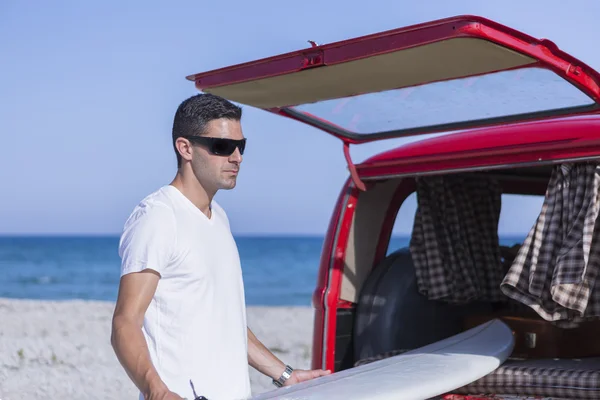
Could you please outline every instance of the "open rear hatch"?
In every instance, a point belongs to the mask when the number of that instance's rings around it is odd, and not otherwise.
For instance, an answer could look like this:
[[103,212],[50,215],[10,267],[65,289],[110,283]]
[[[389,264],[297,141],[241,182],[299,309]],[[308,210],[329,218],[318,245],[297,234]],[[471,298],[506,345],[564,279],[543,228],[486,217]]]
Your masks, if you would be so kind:
[[559,116],[582,114],[597,110],[600,99],[600,75],[587,65],[558,49],[555,44],[547,40],[539,40],[484,18],[472,16],[459,16],[384,32],[320,46],[312,43],[312,47],[273,57],[188,76],[201,91],[218,95],[235,102],[259,108],[304,122],[340,138],[344,145],[344,152],[352,178],[356,186],[364,190],[349,153],[349,145],[377,140],[479,127]]

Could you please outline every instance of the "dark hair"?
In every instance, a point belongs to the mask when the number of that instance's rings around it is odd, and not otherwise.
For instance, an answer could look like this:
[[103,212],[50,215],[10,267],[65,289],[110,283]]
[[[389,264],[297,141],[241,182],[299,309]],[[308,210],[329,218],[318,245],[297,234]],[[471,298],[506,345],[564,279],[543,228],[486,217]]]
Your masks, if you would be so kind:
[[177,138],[188,135],[195,135],[199,136],[205,134],[206,125],[212,120],[224,118],[239,121],[242,116],[242,109],[225,99],[215,95],[202,93],[191,97],[182,102],[179,106],[175,114],[172,133],[173,146],[176,154],[178,169],[181,165],[181,157],[175,145]]

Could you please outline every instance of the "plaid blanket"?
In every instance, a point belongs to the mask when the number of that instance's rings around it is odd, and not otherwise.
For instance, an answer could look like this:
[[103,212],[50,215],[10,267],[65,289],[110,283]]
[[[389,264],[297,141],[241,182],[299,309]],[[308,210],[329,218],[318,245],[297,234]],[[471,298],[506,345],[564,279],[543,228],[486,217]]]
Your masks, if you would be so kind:
[[417,178],[416,183],[418,208],[415,216],[410,248],[415,267],[417,283],[420,293],[433,300],[441,300],[452,303],[464,303],[474,300],[503,301],[507,299],[500,290],[500,284],[504,276],[501,260],[499,241],[497,232],[501,205],[501,187],[494,179],[476,174],[458,174],[454,175]]
[[[489,398],[502,398],[506,395],[534,396],[539,400],[543,396],[548,396],[554,399],[600,399],[600,358],[585,358],[583,359],[558,359],[508,360],[495,370],[487,375],[458,389],[452,390],[452,393],[469,394],[491,394]],[[380,354],[357,361],[354,365],[356,367],[401,354],[407,350],[398,350]]]
[[579,360],[572,360],[566,359],[508,360],[496,370],[480,379],[452,392],[455,393],[472,394],[479,393],[488,393],[537,396],[536,397],[546,396],[556,399],[600,399],[600,358],[587,358]]
[[562,164],[554,167],[548,186],[541,212],[508,272],[501,284],[501,289],[504,294],[530,307],[546,320],[563,323],[566,327],[594,316],[600,316],[600,288],[593,289],[600,267],[600,231],[597,224],[597,219],[600,206],[600,170],[596,163],[582,163],[580,164]]

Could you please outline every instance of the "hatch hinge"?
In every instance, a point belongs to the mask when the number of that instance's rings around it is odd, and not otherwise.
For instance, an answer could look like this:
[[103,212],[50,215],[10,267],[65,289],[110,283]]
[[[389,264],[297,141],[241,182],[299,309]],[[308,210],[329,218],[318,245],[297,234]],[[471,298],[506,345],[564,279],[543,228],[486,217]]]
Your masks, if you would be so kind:
[[318,46],[315,42],[309,41],[311,44],[311,48],[303,53],[304,58],[302,62],[301,69],[305,69],[323,66],[325,65],[324,54],[323,50],[318,48]]
[[347,162],[351,177],[355,185],[358,189],[362,191],[366,191],[366,187],[365,183],[361,181],[358,175],[356,168],[351,159],[350,155],[349,146],[349,142],[343,140],[344,150],[344,154]]

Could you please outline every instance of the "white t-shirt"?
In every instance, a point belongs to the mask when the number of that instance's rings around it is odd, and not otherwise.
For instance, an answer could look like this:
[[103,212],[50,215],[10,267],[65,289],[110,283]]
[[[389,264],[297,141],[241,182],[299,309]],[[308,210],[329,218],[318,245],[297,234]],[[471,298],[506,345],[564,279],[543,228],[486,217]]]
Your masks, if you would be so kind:
[[174,186],[166,185],[148,196],[137,205],[126,222],[119,246],[119,254],[122,259],[121,276],[148,268],[155,270],[161,275],[156,292],[145,314],[143,330],[153,365],[169,389],[187,399],[194,399],[190,383],[192,381],[197,394],[212,400],[236,400],[251,397],[247,352],[247,329],[244,290],[238,250],[231,233],[228,219],[223,209],[213,200],[210,219]]

